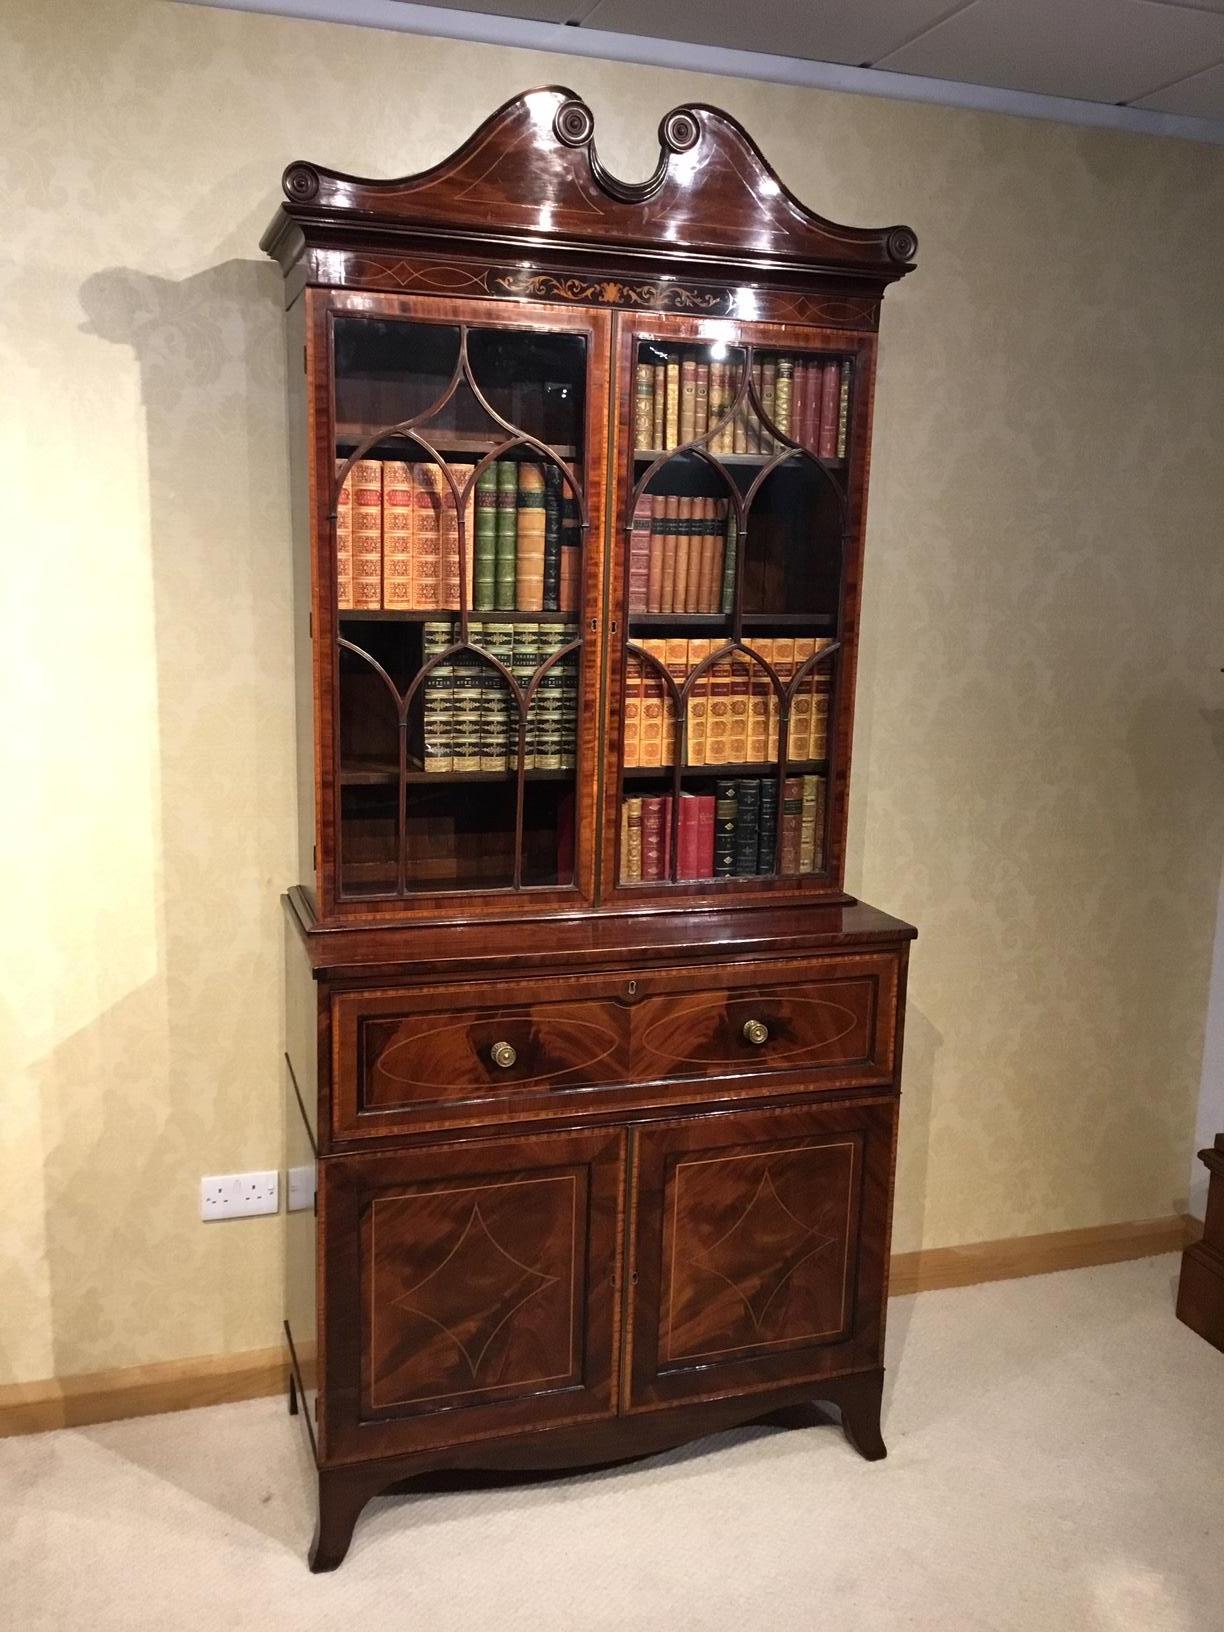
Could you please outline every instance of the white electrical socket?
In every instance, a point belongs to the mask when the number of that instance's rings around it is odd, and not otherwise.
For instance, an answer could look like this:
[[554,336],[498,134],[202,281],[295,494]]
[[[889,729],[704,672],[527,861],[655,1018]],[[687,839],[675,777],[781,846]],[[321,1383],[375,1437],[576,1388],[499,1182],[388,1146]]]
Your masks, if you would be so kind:
[[274,1170],[238,1174],[206,1176],[200,1180],[200,1213],[202,1221],[277,1213],[279,1209],[279,1172]]
[[316,1183],[315,1166],[311,1164],[287,1168],[287,1185],[286,1208],[287,1212],[293,1212],[311,1210],[314,1205]]

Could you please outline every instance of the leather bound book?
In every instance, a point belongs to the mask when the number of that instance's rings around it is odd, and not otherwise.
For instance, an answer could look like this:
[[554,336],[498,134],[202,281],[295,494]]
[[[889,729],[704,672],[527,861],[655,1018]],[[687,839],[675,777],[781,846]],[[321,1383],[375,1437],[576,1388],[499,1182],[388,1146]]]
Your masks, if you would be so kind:
[[791,426],[790,433],[794,441],[803,444],[806,440],[806,414],[808,379],[808,361],[802,357],[796,357],[793,361],[793,372],[791,396]]
[[652,421],[650,450],[656,452],[665,448],[666,438],[667,372],[665,363],[656,362],[653,367]]
[[819,794],[818,785],[820,780],[817,776],[809,774],[802,778],[803,788],[801,800],[800,823],[800,845],[799,870],[801,874],[810,874],[815,871],[816,835],[816,825]]
[[495,577],[498,483],[498,464],[494,462],[484,468],[476,482],[474,522],[474,584],[473,605],[476,610],[493,610],[495,605]]
[[836,443],[836,457],[843,460],[846,456],[848,439],[849,400],[852,363],[847,360],[842,362],[840,369],[839,391],[838,424]]
[[[561,677],[561,768],[569,769],[578,767],[579,682],[580,678],[579,665],[580,654],[575,652],[562,659],[558,666]],[[567,624],[564,628],[562,644],[570,644],[577,636],[577,626]]]
[[709,692],[705,763],[711,765],[725,764],[730,760],[729,745],[731,685],[731,663],[729,655],[715,661],[707,672],[709,676]]
[[778,806],[776,778],[772,776],[761,780],[756,871],[758,875],[768,875],[774,872]]
[[710,795],[681,794],[677,842],[678,854],[677,878],[691,880],[713,877],[713,850],[715,815],[715,798]]
[[687,599],[690,550],[693,542],[693,514],[695,499],[689,495],[680,495],[677,501],[676,525],[673,554],[673,572],[674,578],[671,605],[664,609],[678,612],[692,611]]
[[[490,667],[486,666],[485,684],[482,693],[481,736],[481,769],[505,771],[511,766],[511,721],[517,721],[517,713],[509,687],[503,677]],[[489,623],[483,626],[483,640],[478,642],[508,669],[513,669],[513,625],[505,623]],[[477,641],[475,621],[469,624],[473,642]]]
[[731,657],[730,697],[727,754],[728,761],[732,763],[745,763],[748,758],[748,736],[749,702],[752,664],[739,653]]
[[625,826],[622,850],[622,877],[625,882],[640,882],[642,878],[642,799],[633,795],[625,801]]
[[354,463],[350,475],[352,486],[352,578],[354,609],[380,609],[382,594],[382,462],[368,459]]
[[691,358],[684,358],[680,364],[679,444],[683,445],[691,441],[695,433],[697,362]]
[[422,610],[441,609],[442,603],[443,506],[447,480],[437,465],[430,462],[421,462],[416,465],[414,491],[415,497],[412,593],[412,606]]
[[642,852],[641,871],[642,880],[662,882],[670,878],[671,805],[671,796],[651,796],[642,798],[641,835]]
[[755,876],[757,869],[761,780],[754,778],[738,779],[734,851],[734,876]]
[[635,448],[641,450],[650,448],[653,426],[654,402],[654,369],[650,361],[639,361],[636,366],[635,377],[634,428]]
[[543,468],[537,464],[525,462],[518,465],[516,536],[516,609],[522,611],[543,611],[545,536],[545,501]]
[[561,541],[564,483],[560,470],[551,463],[544,466],[544,504],[545,524],[543,609],[550,611],[560,610],[560,587]]
[[[643,663],[641,719],[641,762],[643,766],[658,767],[669,763],[665,757],[665,702],[666,686],[657,668],[649,663]],[[643,640],[640,646],[660,664],[666,665],[666,643],[662,640]]]
[[711,377],[710,364],[700,362],[695,365],[694,436],[698,438],[705,436],[709,427],[710,389]]
[[679,526],[679,495],[670,494],[665,496],[661,574],[660,611],[666,613],[678,610],[675,598],[676,574],[676,549]]
[[718,780],[715,785],[714,862],[714,877],[729,877],[734,875],[736,854],[735,843],[738,809],[737,784],[734,779]]
[[[682,638],[669,638],[664,643],[666,667],[678,692],[687,678],[689,641]],[[679,749],[679,740],[675,701],[669,690],[666,695],[664,717],[664,764],[673,764]]]
[[651,495],[643,494],[638,500],[632,519],[628,568],[628,609],[630,613],[646,613],[649,608],[650,553],[653,508]]
[[697,878],[712,878],[714,874],[715,828],[715,811],[716,801],[713,795],[698,795],[697,800],[698,806],[697,825],[698,829],[697,848]]
[[[776,399],[777,361],[773,357],[762,362],[761,367],[760,393],[762,406],[765,418],[776,425]],[[771,453],[776,450],[777,445],[772,433],[762,424],[761,452]]]
[[681,365],[678,353],[669,353],[667,357],[666,372],[665,449],[674,449],[679,443],[680,408],[681,398]]
[[785,875],[798,875],[800,868],[800,847],[803,786],[801,777],[787,777],[783,785],[780,818],[780,852],[779,871]]
[[840,387],[840,367],[836,360],[823,363],[819,443],[818,452],[821,459],[834,459],[837,455],[838,410]]
[[751,405],[747,436],[747,452],[758,454],[767,450],[768,440],[764,432],[757,405],[763,403],[763,390],[764,386],[763,363],[759,361],[754,364],[751,372],[755,402]]
[[460,653],[452,664],[453,676],[452,703],[453,716],[452,735],[452,769],[457,772],[475,772],[481,769],[482,718],[484,665],[470,653]]
[[[444,663],[431,670],[426,676],[423,687],[423,728],[422,767],[427,772],[450,772],[453,768],[453,666]],[[452,624],[447,620],[427,621],[423,626],[423,666],[453,643]]]
[[[556,662],[541,675],[533,701],[531,716],[534,729],[535,769],[558,770],[563,767],[567,730],[566,718],[568,682],[565,662]],[[542,623],[538,626],[541,662],[552,656],[566,644],[566,625]]]
[[[337,498],[335,533],[336,545],[336,590],[337,606],[341,611],[354,609],[353,590],[352,520],[352,483],[351,475],[344,480]],[[343,468],[344,461],[336,460],[337,477]]]
[[[758,664],[752,663],[750,669],[749,707],[746,760],[757,765],[768,761],[769,719],[772,699],[777,700],[769,674]],[[753,649],[759,650],[763,642],[754,642]]]
[[412,607],[412,553],[414,508],[413,495],[414,467],[406,461],[385,461],[383,471],[383,575],[382,606],[387,609],[405,610]]
[[694,613],[707,610],[707,596],[712,569],[711,513],[714,499],[700,496],[694,499],[693,508],[692,536],[689,561],[689,576],[686,597],[688,609]]
[[792,408],[795,367],[795,359],[790,356],[782,356],[777,359],[776,371],[774,409],[774,419],[778,429],[787,436],[793,438]]
[[[707,669],[696,681],[689,696],[687,708],[688,723],[687,738],[687,764],[691,766],[706,764],[706,739],[708,724],[709,694],[709,672]],[[686,676],[713,650],[713,642],[707,639],[694,639],[687,642]]]
[[623,762],[626,767],[637,767],[641,765],[641,727],[643,668],[641,661],[634,653],[627,653],[625,659],[623,713]]
[[723,434],[721,430],[716,429],[726,410],[727,399],[728,365],[724,362],[715,362],[710,365],[710,387],[709,391],[708,428],[712,433],[708,446],[712,452],[719,452]]
[[506,460],[497,463],[497,488],[495,582],[495,608],[499,610],[516,610],[517,566],[518,467],[514,461]]
[[659,613],[662,609],[663,573],[666,528],[665,497],[660,494],[651,494],[649,498],[651,525],[649,544],[647,597],[647,613]]
[[721,609],[725,561],[725,500],[709,499],[707,518],[709,571],[705,587],[702,609],[711,613],[716,613]]
[[475,502],[474,486],[469,485],[476,466],[469,463],[460,463],[449,466],[463,503],[463,533],[464,547],[461,559],[458,517],[455,494],[447,492],[444,502],[444,586],[447,603],[457,611],[461,610],[460,577],[461,566],[466,579],[465,586],[468,608],[472,609],[474,589],[474,524]]
[[[813,719],[812,674],[811,670],[799,684],[791,705],[788,756],[789,761],[803,761],[812,758],[812,723]],[[816,640],[810,637],[796,637],[793,644],[793,673],[797,674],[802,665],[816,653]]]
[[579,611],[580,585],[580,550],[576,547],[568,546],[563,543],[561,548],[559,606],[559,611],[572,613]]
[[722,506],[724,545],[723,552],[723,571],[721,595],[721,611],[728,614],[732,611],[734,602],[737,546],[737,526],[734,513],[731,508],[730,500],[719,501]]
[[[784,689],[788,686],[794,674],[794,639],[789,637],[776,637],[772,643],[772,655],[769,659]],[[776,761],[780,752],[780,738],[781,706],[775,691],[770,702],[769,737],[767,748],[767,759]]]

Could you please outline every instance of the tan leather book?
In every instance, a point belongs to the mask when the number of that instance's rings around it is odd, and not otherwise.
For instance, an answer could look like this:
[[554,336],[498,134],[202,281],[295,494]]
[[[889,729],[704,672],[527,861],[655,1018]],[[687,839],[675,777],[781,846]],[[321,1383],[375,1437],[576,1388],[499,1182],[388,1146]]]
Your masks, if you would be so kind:
[[[772,655],[769,659],[783,687],[787,687],[794,674],[794,640],[788,637],[776,637],[772,643]],[[769,728],[768,759],[776,761],[780,751],[780,704],[776,692],[771,699]]]
[[[344,480],[337,498],[335,533],[336,558],[335,563],[337,607],[341,610],[350,610],[354,608],[353,592],[352,519],[352,483],[350,475]],[[337,477],[344,466],[344,460],[336,460]]]
[[382,603],[382,508],[383,466],[379,460],[361,460],[354,464],[350,473],[352,492],[352,602],[354,609],[379,609]]
[[[665,757],[665,735],[666,723],[665,708],[666,686],[656,667],[648,663],[643,665],[641,719],[641,765],[646,766],[661,766],[669,762]],[[643,650],[655,658],[660,665],[666,666],[666,641],[653,639],[640,642]]]
[[729,747],[731,664],[729,655],[712,664],[709,672],[709,697],[705,763],[715,765],[727,763],[730,758]]
[[665,363],[656,363],[653,368],[652,424],[650,449],[657,452],[666,446],[667,370]]
[[695,365],[695,389],[694,436],[698,438],[705,436],[709,425],[711,368],[709,364],[700,362]]
[[405,461],[385,461],[383,467],[383,572],[382,605],[385,609],[411,609],[412,546],[414,510],[413,493],[414,481],[413,466]]
[[666,527],[665,508],[666,500],[662,494],[652,494],[649,498],[651,517],[651,529],[649,543],[647,593],[647,613],[659,613],[662,609],[663,573]]
[[515,561],[516,611],[543,611],[545,537],[546,529],[544,476],[542,468],[536,464],[525,462],[518,465],[516,556]]
[[[668,671],[678,692],[684,683],[688,672],[688,640],[669,638],[665,643],[665,660]],[[669,692],[666,698],[664,716],[664,764],[674,764],[679,748],[679,738],[675,701]]]
[[679,525],[679,495],[667,495],[665,499],[660,600],[660,611],[667,613],[677,610],[675,597],[676,575],[676,548]]
[[[752,663],[750,676],[749,709],[746,760],[754,764],[760,764],[768,761],[769,728],[771,701],[776,701],[776,695],[768,673],[758,664]],[[759,650],[760,642],[752,642],[752,649]]]
[[[474,564],[475,488],[473,484],[464,501],[464,548],[461,562],[458,516],[454,494],[448,491],[443,495],[443,606],[456,611],[460,611],[460,568],[464,571],[468,610],[473,608]],[[454,464],[449,467],[461,495],[475,468],[473,464]]]
[[695,500],[692,496],[682,495],[678,498],[674,552],[674,587],[671,607],[664,609],[679,612],[686,612],[694,610],[688,599],[689,587],[689,560],[694,541],[693,532],[693,523]]
[[697,374],[697,364],[694,359],[686,358],[680,362],[679,440],[680,446],[691,441],[695,433]]
[[733,763],[745,763],[748,759],[748,726],[752,663],[739,653],[731,658],[730,697],[727,752],[729,761]]
[[[814,676],[810,670],[799,685],[791,705],[789,759],[794,761],[811,759]],[[801,665],[816,653],[816,641],[810,637],[797,637],[793,642],[794,662],[794,673],[798,674]]]
[[623,704],[623,762],[626,767],[636,767],[641,765],[642,688],[642,663],[634,653],[627,653],[625,661]]
[[667,358],[666,375],[665,448],[672,449],[679,445],[680,404],[681,400],[680,359],[678,353],[670,353]]
[[[689,697],[687,709],[688,726],[687,763],[691,767],[706,764],[706,740],[709,711],[709,670],[697,678]],[[686,675],[691,673],[712,650],[714,643],[708,639],[695,639],[687,641]]]
[[447,491],[446,480],[438,466],[432,463],[418,463],[415,469],[415,495],[412,604],[415,609],[434,610],[442,607],[442,556],[443,512]]

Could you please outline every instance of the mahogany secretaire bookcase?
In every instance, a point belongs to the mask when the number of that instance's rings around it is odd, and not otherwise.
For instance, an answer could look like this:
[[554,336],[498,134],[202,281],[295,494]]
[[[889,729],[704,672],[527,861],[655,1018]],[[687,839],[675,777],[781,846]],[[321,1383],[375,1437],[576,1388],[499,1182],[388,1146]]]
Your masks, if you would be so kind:
[[589,108],[569,90],[546,87],[509,100],[446,162],[400,181],[363,180],[295,161],[263,246],[283,267],[288,312],[303,883],[286,896],[290,1165],[317,1169],[316,1209],[290,1213],[287,1319],[297,1409],[319,1474],[314,1570],[336,1567],[368,1497],[435,1469],[542,1469],[610,1462],[813,1401],[832,1402],[862,1455],[883,1457],[879,1420],[908,926],[845,895],[843,881],[861,567],[878,322],[884,287],[913,269],[914,233],[836,226],[795,200],[735,120],[711,106],[681,106],[662,121],[658,169],[629,185],[600,165]]

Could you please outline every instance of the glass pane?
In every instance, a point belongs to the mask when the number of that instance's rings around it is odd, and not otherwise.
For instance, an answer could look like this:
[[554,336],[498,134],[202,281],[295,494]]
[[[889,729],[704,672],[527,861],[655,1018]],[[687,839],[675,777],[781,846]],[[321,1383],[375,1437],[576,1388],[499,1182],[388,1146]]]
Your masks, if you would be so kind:
[[575,877],[573,821],[581,652],[577,650],[541,675],[524,727],[520,697],[548,657],[579,637],[583,546],[582,453],[585,430],[586,336],[347,316],[335,322],[337,492],[334,546],[337,618],[341,641],[362,648],[371,662],[341,648],[340,664],[341,889],[346,893],[415,893],[571,883]]
[[[808,659],[834,642],[840,621],[845,477],[853,360],[842,355],[643,340],[636,352],[633,407],[633,504],[624,565],[626,635],[622,703],[623,735],[619,876],[623,883],[816,875],[825,865],[829,698],[835,656],[797,678]],[[680,719],[664,670],[681,694]]]

